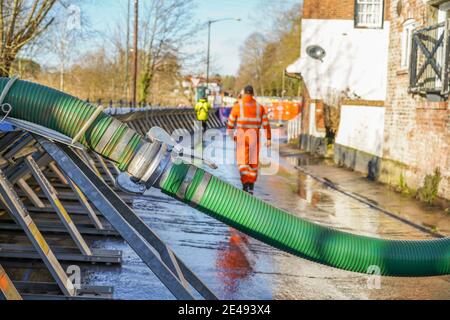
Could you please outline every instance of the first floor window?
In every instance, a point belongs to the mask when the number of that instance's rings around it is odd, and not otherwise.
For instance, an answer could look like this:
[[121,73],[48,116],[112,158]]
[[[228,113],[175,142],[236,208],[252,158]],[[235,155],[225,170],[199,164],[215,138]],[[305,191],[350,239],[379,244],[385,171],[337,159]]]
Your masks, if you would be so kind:
[[411,19],[404,22],[403,26],[402,39],[402,48],[401,67],[404,69],[408,68],[410,60],[411,54],[413,35],[413,33],[416,27],[416,24],[414,20]]
[[356,27],[377,28],[381,28],[383,25],[383,18],[384,0],[356,0],[355,17],[355,23]]

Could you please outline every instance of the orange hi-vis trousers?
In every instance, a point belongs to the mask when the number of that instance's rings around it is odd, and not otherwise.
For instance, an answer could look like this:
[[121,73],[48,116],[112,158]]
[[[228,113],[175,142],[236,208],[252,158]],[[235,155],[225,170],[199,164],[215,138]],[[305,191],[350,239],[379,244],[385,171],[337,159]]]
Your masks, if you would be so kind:
[[258,129],[239,129],[236,136],[236,152],[237,162],[241,177],[242,184],[250,183],[255,184],[258,176],[259,162],[260,141],[259,134],[260,134]]
[[263,128],[266,130],[267,140],[271,140],[271,132],[267,114],[264,108],[255,101],[252,96],[245,96],[242,100],[234,106],[229,117],[228,126],[229,136],[237,127],[237,132],[234,138],[236,142],[237,163],[239,168],[242,183],[245,184],[249,183],[253,184],[257,181],[259,165],[260,139],[260,129]]

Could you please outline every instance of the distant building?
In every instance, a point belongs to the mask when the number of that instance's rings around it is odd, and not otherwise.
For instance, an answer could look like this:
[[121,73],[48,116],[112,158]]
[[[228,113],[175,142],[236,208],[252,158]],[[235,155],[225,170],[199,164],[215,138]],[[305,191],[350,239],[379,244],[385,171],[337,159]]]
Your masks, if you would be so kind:
[[193,101],[198,99],[197,92],[201,89],[202,93],[207,87],[209,90],[209,96],[212,102],[216,105],[216,101],[221,100],[222,87],[221,78],[211,78],[207,86],[206,82],[206,78],[202,77],[197,77],[190,75],[184,78],[181,84],[182,86],[184,95],[188,97]]
[[[324,149],[326,132],[324,106],[336,104],[340,105],[340,124],[335,143],[335,162],[365,173],[372,177],[391,184],[407,183],[410,188],[417,189],[423,185],[426,175],[432,175],[436,168],[441,171],[442,179],[439,188],[439,195],[450,199],[450,112],[448,100],[449,80],[450,25],[449,20],[450,1],[428,0],[304,0],[302,31],[302,47],[299,59],[287,68],[287,72],[301,75],[305,84],[306,101],[301,121],[301,145],[308,150]],[[314,58],[323,57],[322,61]]]

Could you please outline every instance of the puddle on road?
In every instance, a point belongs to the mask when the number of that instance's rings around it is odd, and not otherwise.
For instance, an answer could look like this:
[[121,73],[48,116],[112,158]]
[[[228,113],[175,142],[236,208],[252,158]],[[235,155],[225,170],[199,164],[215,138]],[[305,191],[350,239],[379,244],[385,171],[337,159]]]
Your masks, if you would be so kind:
[[[416,279],[382,278],[380,289],[368,289],[368,277],[327,267],[298,258],[270,247],[234,231],[227,226],[189,207],[163,196],[168,201],[135,200],[134,207],[137,212],[174,250],[197,275],[222,299],[430,299],[450,299],[450,277],[420,278]],[[261,177],[256,189],[256,196],[303,218],[354,233],[380,237],[400,239],[427,239],[428,235],[388,217],[361,203],[322,185],[313,179],[298,172],[293,166],[293,159],[283,157],[279,175]],[[123,250],[124,260],[122,269],[93,274],[88,277],[88,283],[98,285],[114,285],[116,299],[172,299],[172,296],[126,244],[119,240],[109,240],[100,244],[110,249]],[[237,169],[233,166],[223,165],[214,173],[235,186],[240,185]],[[159,190],[154,190],[153,195],[161,197]]]

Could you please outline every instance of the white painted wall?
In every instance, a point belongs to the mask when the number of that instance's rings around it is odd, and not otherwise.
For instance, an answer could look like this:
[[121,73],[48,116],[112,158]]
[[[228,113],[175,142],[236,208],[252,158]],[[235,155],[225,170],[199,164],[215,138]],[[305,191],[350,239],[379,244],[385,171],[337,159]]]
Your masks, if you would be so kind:
[[384,130],[385,107],[354,106],[344,106],[341,107],[341,115],[340,124],[336,141],[337,144],[349,147],[380,157],[383,155]]
[[[389,26],[389,22],[385,21],[383,29],[368,29],[354,28],[354,20],[338,20],[304,19],[302,23],[302,42],[300,59],[286,70],[291,73],[301,73],[305,81],[312,99],[326,99],[327,93],[331,91],[340,91],[348,89],[362,100],[378,100],[382,101],[386,100]],[[311,45],[319,45],[326,50],[327,54],[323,62],[313,59],[306,54],[306,48]]]

